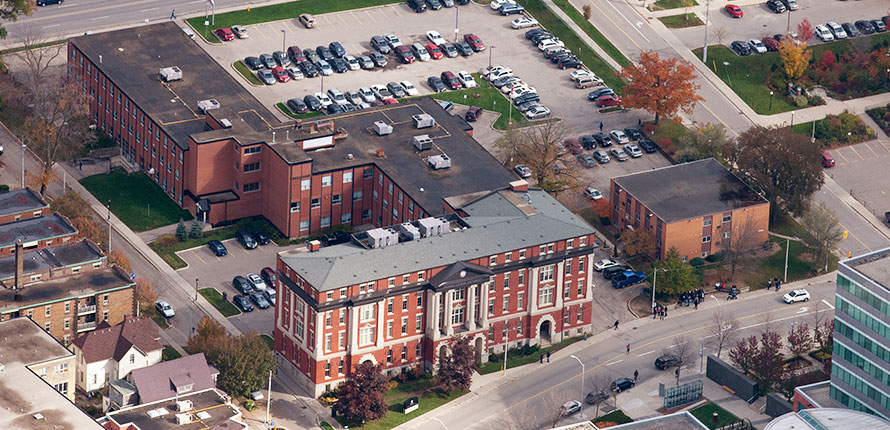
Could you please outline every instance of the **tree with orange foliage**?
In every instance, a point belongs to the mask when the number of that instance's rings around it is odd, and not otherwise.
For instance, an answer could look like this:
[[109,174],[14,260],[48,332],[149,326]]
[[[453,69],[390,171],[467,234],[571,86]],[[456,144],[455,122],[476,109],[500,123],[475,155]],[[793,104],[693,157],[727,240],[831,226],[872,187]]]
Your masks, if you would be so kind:
[[624,88],[623,102],[626,107],[643,109],[655,115],[655,124],[659,123],[660,117],[674,118],[681,109],[684,113],[691,114],[696,102],[704,100],[695,92],[701,87],[693,82],[696,77],[692,64],[687,61],[676,58],[671,58],[663,60],[654,51],[646,51],[641,54],[639,65],[631,65],[624,68],[619,74],[627,83]]
[[611,209],[610,204],[608,199],[603,198],[593,201],[593,206],[596,212],[599,217],[602,224],[607,225],[610,218],[611,214]]
[[635,230],[627,229],[621,235],[621,239],[624,244],[625,252],[632,257],[644,255],[647,256],[651,256],[655,251],[655,245],[654,236],[649,234],[644,229],[640,228]]
[[134,296],[136,301],[139,313],[144,314],[147,312],[151,312],[157,299],[157,295],[154,290],[154,286],[146,279],[141,277],[136,280],[134,288]]
[[796,29],[798,34],[797,39],[805,43],[812,39],[814,35],[813,27],[806,17],[797,25]]
[[132,272],[132,268],[129,261],[120,250],[115,249],[107,253],[108,262],[115,265],[128,272]]
[[79,216],[72,219],[71,220],[72,225],[77,229],[79,236],[89,240],[99,245],[103,245],[107,239],[105,230],[97,227],[91,218],[84,216]]
[[799,79],[804,73],[809,65],[812,53],[808,48],[805,42],[797,43],[789,39],[783,39],[779,44],[778,49],[787,77],[792,80]]

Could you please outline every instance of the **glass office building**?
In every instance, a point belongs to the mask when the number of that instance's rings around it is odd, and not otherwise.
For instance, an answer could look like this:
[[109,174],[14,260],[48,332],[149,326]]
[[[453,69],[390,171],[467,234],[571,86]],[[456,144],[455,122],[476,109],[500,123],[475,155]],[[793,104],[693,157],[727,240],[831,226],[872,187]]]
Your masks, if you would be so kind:
[[841,261],[838,266],[837,286],[830,396],[849,408],[868,412],[890,420],[890,248]]

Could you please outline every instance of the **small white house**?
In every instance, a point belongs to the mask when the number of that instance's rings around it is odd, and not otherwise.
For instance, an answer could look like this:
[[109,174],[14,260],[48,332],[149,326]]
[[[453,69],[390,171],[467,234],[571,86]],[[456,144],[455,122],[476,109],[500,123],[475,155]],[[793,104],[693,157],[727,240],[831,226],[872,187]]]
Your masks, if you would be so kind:
[[153,365],[161,361],[163,347],[160,343],[156,325],[150,319],[132,318],[113,326],[100,327],[77,338],[73,344],[76,357],[77,369],[76,386],[87,392],[98,390],[110,382],[126,377],[133,370]]

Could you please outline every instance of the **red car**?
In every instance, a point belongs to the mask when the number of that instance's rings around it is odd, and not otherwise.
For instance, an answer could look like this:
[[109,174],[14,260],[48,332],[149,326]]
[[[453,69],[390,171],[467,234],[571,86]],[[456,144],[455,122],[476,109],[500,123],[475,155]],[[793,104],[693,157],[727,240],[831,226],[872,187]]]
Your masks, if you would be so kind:
[[408,47],[403,45],[399,45],[394,48],[394,50],[399,57],[403,63],[408,64],[415,62],[415,56]]
[[224,41],[230,41],[235,39],[235,35],[230,28],[222,27],[214,31],[219,38]]
[[425,48],[432,58],[437,60],[443,58],[443,54],[440,48],[439,48],[435,45],[431,43],[425,44]]
[[821,152],[822,160],[822,167],[827,168],[835,166],[835,161],[828,151],[823,151]]
[[743,17],[743,12],[739,6],[732,4],[727,4],[725,7],[726,12],[731,16],[735,18],[739,18]]
[[774,38],[772,37],[764,37],[761,41],[767,49],[769,51],[777,51],[779,42]]
[[385,98],[384,101],[385,105],[399,104],[398,100],[397,100],[393,98]]
[[473,51],[478,52],[482,51],[486,48],[483,43],[479,37],[473,34],[464,34],[464,41],[469,44]]
[[596,100],[596,106],[600,108],[605,107],[620,106],[622,102],[621,98],[611,94],[607,94],[602,96]]
[[273,74],[279,82],[284,83],[289,81],[290,80],[290,76],[289,75],[284,68],[279,66],[272,69]]

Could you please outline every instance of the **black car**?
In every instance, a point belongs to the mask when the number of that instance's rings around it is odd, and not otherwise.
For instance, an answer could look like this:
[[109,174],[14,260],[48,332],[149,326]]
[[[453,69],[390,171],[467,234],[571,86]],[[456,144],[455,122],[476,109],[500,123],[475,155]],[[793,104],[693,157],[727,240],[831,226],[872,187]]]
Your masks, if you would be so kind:
[[307,61],[303,61],[299,63],[299,67],[305,76],[309,78],[318,76],[318,72],[315,66],[311,62]]
[[534,28],[525,32],[525,37],[527,40],[531,40],[535,35],[546,32],[547,31],[541,28]]
[[638,145],[644,152],[649,153],[655,153],[657,150],[655,143],[647,137],[643,136],[638,143]]
[[605,133],[599,132],[593,134],[592,137],[596,142],[599,146],[604,148],[610,146],[611,146],[612,143],[610,139]]
[[428,5],[431,10],[437,10],[441,9],[443,5],[442,4],[439,0],[426,0],[427,5]]
[[244,62],[250,69],[254,70],[258,70],[264,67],[263,63],[262,63],[258,57],[251,56],[244,58]]
[[671,367],[675,367],[681,365],[681,358],[676,355],[666,354],[657,358],[654,363],[655,367],[661,370],[664,370]]
[[338,42],[334,41],[329,44],[329,48],[336,57],[340,58],[348,54],[346,52],[342,45]]
[[457,4],[460,5],[466,5],[470,3],[470,0],[457,0]]
[[600,87],[588,93],[588,99],[592,101],[597,100],[601,96],[609,94],[614,95],[614,91],[609,87]]
[[335,114],[344,112],[344,111],[341,105],[336,103],[332,103],[327,106],[326,110],[328,114]]
[[880,19],[875,19],[877,20],[872,20],[870,21],[871,23],[874,27],[876,32],[882,32],[886,31],[886,26],[884,22]]
[[749,44],[743,41],[735,41],[731,43],[731,48],[738,56],[746,56],[751,54],[751,50]]
[[594,149],[597,145],[597,143],[593,136],[589,135],[584,135],[579,138],[579,139],[582,146],[585,150],[590,150]]
[[576,57],[570,51],[566,50],[559,51],[548,51],[545,55],[552,63],[557,64],[562,61],[566,59]]
[[552,33],[548,32],[544,31],[546,32],[539,33],[533,36],[532,36],[530,40],[536,45],[542,41],[542,40],[555,38],[555,37]]
[[859,35],[860,33],[859,29],[853,24],[851,23],[844,23],[843,22],[842,27],[849,37],[855,37]]
[[260,245],[266,245],[270,243],[271,242],[270,238],[267,233],[266,233],[262,231],[253,231],[252,235]]
[[227,255],[227,250],[225,246],[218,240],[210,240],[207,244],[208,248],[217,256],[223,256]]
[[454,45],[460,55],[466,57],[472,55],[474,52],[468,43],[464,41],[458,41]]
[[305,113],[309,111],[307,104],[303,100],[296,98],[287,101],[286,105],[291,112],[298,114]]
[[36,6],[44,6],[52,4],[62,4],[64,0],[37,0],[36,2]]
[[331,60],[330,64],[333,70],[337,73],[344,73],[348,71],[348,66],[344,60],[340,58],[335,58]]
[[781,13],[786,12],[786,8],[784,4],[779,0],[769,0],[765,3],[769,9],[775,13]]
[[605,401],[610,397],[609,393],[604,390],[597,391],[588,393],[585,399],[585,402],[593,405],[601,403]]
[[244,277],[239,275],[234,277],[232,282],[234,288],[243,294],[248,294],[253,291],[253,287],[251,283]]
[[349,242],[351,239],[351,234],[341,231],[337,231],[335,232],[329,233],[322,236],[321,241],[324,246],[330,246]]
[[245,296],[239,295],[235,295],[232,299],[232,301],[236,307],[237,307],[243,312],[253,312],[254,308],[249,299]]
[[438,77],[433,76],[428,78],[428,84],[432,90],[438,93],[446,91],[447,89],[443,81]]
[[642,135],[642,134],[639,129],[632,127],[628,127],[624,129],[624,132],[630,140],[637,141],[641,139]]
[[310,94],[311,95],[307,95],[302,99],[307,106],[310,111],[316,111],[321,110],[322,106],[319,100],[315,96]]
[[369,56],[376,67],[384,68],[387,64],[387,61],[385,57],[381,54],[377,52],[370,52]]
[[265,309],[270,307],[270,304],[261,291],[254,291],[249,294],[250,299],[257,307],[261,309]]
[[615,266],[607,268],[602,271],[603,277],[608,280],[610,280],[614,277],[628,270],[632,270],[632,268],[626,265],[618,265],[620,266]]
[[532,101],[540,101],[540,98],[537,93],[526,93],[521,95],[513,100],[514,105],[518,106],[525,103]]
[[859,20],[861,21],[856,21],[854,25],[861,31],[861,33],[866,35],[874,33],[875,29],[871,22],[864,20]]
[[371,47],[377,51],[382,54],[387,54],[392,51],[390,47],[383,38],[383,37],[378,35],[374,35],[370,40]]
[[426,11],[427,7],[427,6],[424,0],[407,0],[408,5],[414,12],[419,13]]
[[576,57],[572,56],[572,57],[562,60],[558,64],[559,68],[564,70],[568,68],[575,68],[577,69],[583,66],[582,62]]
[[612,391],[617,392],[621,392],[626,390],[634,386],[635,384],[634,380],[629,378],[618,378],[611,383],[610,387]]
[[328,47],[321,46],[317,46],[316,51],[317,55],[322,59],[326,61],[331,61],[334,57],[334,55]]
[[236,232],[236,239],[247,249],[256,249],[257,245],[256,239],[248,232],[239,228]]

